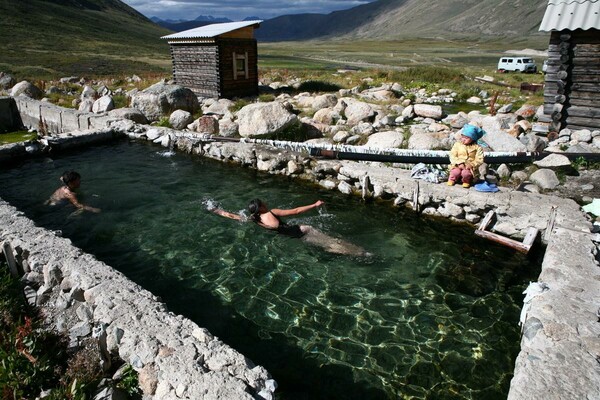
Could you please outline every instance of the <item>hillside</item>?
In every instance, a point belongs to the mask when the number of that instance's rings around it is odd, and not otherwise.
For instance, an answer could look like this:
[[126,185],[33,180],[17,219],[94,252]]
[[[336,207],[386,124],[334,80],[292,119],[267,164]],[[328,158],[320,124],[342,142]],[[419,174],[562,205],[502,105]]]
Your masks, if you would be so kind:
[[23,77],[28,75],[39,76],[50,76],[75,74],[102,75],[106,74],[160,71],[168,67],[169,54],[168,45],[159,38],[170,32],[152,22],[129,6],[118,0],[0,0],[0,35],[3,39],[2,50],[0,57],[0,71],[11,72]]
[[386,40],[406,38],[466,38],[470,39],[486,37],[495,38],[503,37],[517,40],[536,33],[544,14],[548,0],[445,0],[441,2],[437,0],[380,0],[353,8],[328,14],[306,14],[281,16],[264,22],[257,32],[257,38],[262,41],[280,41],[318,39],[352,38]]

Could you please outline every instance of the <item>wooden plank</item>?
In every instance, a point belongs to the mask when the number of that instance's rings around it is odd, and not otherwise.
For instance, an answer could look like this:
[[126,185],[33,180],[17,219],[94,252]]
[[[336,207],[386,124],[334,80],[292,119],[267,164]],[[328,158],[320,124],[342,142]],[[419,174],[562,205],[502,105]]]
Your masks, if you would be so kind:
[[568,108],[568,112],[569,116],[581,117],[594,118],[600,118],[600,104],[598,104],[597,107],[588,107],[576,106],[572,106]]
[[413,198],[412,203],[414,211],[418,213],[420,211],[419,208],[420,208],[419,201],[419,192],[420,190],[419,181],[416,181],[416,186],[413,193]]
[[528,247],[531,248],[535,241],[539,232],[539,230],[538,229],[534,227],[530,227],[528,230],[526,235],[523,241],[523,245]]
[[487,239],[506,246],[514,249],[522,253],[527,254],[532,246],[527,246],[520,242],[494,233],[483,230],[478,229],[474,231],[476,235]]
[[495,214],[496,213],[492,210],[490,210],[486,215],[479,225],[478,230],[486,230],[488,226],[491,222]]
[[553,233],[557,211],[558,206],[552,206],[550,212],[550,214],[544,234],[543,238],[545,242],[548,242],[551,234]]

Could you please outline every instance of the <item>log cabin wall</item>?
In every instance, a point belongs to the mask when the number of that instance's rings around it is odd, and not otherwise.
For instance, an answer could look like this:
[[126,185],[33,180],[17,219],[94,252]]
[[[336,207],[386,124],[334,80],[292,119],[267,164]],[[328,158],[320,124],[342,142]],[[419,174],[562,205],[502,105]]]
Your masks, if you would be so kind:
[[258,95],[257,41],[254,39],[236,39],[218,38],[219,52],[220,78],[220,97],[231,98],[235,97],[254,96]]
[[552,31],[548,52],[548,58],[547,73],[545,79],[544,102],[544,115],[549,118],[550,125],[549,131],[557,132],[565,128],[576,130],[584,129],[595,130],[600,129],[600,31],[596,29],[582,30],[578,29],[574,31]]
[[214,43],[201,43],[171,44],[170,48],[173,65],[173,76],[176,84],[190,88],[197,96],[208,98],[215,98],[220,97],[220,81],[218,61],[219,57],[219,50],[217,45]]

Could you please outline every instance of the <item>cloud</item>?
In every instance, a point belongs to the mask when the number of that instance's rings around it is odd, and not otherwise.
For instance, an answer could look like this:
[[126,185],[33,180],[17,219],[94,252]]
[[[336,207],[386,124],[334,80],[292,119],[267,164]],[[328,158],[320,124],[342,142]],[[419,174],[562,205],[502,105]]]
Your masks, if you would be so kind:
[[311,13],[327,14],[333,11],[351,8],[356,6],[374,1],[375,0],[292,0],[286,1],[283,8],[281,0],[223,0],[219,1],[201,0],[122,0],[122,1],[148,17],[156,16],[163,19],[180,19],[191,20],[200,15],[210,15],[214,17],[226,17],[236,21],[251,16],[256,16],[263,19],[267,19],[286,14]]

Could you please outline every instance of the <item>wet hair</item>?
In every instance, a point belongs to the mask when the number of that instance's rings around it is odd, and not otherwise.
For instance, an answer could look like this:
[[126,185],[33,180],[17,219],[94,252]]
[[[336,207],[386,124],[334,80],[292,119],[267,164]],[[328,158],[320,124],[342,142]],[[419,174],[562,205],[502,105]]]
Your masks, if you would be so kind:
[[260,216],[260,210],[263,205],[264,207],[264,203],[260,199],[256,198],[256,199],[251,200],[248,205],[248,209],[251,215],[251,219],[255,222],[259,223],[261,219]]
[[80,174],[77,172],[73,170],[68,170],[70,171],[65,171],[60,178],[63,183],[67,186],[72,182],[76,181],[76,180],[81,178]]

